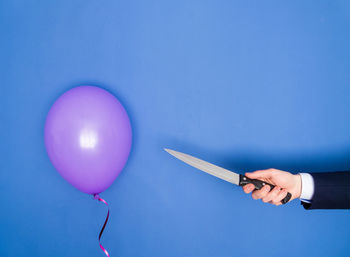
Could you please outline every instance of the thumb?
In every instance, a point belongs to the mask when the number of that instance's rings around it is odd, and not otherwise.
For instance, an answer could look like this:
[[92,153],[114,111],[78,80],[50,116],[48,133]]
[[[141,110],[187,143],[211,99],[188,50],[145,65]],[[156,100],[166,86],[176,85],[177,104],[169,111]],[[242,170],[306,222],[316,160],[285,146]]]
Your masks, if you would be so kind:
[[272,170],[267,169],[265,170],[258,170],[253,172],[245,173],[245,175],[249,178],[253,179],[262,178],[271,178],[272,176]]

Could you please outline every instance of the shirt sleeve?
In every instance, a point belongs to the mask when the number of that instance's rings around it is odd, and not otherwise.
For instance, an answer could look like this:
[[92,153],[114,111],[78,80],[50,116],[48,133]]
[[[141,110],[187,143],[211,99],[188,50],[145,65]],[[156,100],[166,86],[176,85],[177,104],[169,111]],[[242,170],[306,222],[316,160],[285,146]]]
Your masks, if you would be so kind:
[[299,173],[301,177],[301,191],[300,200],[304,202],[308,202],[308,203],[312,200],[314,193],[314,180],[312,176],[308,173]]

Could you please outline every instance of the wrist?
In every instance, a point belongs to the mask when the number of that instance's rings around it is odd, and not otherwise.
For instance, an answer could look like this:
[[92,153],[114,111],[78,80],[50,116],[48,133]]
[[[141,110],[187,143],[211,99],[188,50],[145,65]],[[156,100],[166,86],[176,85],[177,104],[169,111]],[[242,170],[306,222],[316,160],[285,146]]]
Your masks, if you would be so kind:
[[296,175],[293,175],[294,183],[293,194],[291,191],[293,198],[300,198],[302,189],[302,183],[300,174],[295,174]]

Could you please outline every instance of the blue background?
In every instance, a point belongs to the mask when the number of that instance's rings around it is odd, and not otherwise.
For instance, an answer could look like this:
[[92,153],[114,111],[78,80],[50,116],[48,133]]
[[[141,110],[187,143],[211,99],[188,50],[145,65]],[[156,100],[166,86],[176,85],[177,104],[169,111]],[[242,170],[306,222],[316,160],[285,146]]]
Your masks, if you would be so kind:
[[283,207],[270,206],[253,200],[239,188],[193,169],[167,154],[162,148],[167,147],[186,152],[239,172],[272,167],[295,172],[350,170],[350,6],[348,1],[156,1],[98,1],[94,0],[66,1],[4,1],[0,3],[0,74],[1,194],[0,231],[0,256],[104,256],[98,245],[97,236],[107,210],[102,204],[77,190],[61,178],[50,163],[44,147],[43,132],[45,118],[51,105],[65,91],[77,85],[98,85],[110,91],[118,97],[129,113],[133,127],[133,146],[127,166],[112,186],[101,194],[111,205],[111,217],[102,241],[112,256],[166,257],[191,256],[195,257],[262,256],[348,256],[350,251],[350,212],[329,210],[305,211],[297,200]]

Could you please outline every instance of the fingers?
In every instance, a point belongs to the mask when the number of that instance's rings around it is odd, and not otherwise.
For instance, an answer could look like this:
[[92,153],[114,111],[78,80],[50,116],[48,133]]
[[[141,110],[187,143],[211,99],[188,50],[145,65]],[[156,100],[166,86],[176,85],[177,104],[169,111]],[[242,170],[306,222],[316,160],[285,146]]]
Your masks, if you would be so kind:
[[274,171],[274,169],[267,169],[265,170],[259,170],[252,172],[245,173],[245,175],[249,178],[253,179],[262,178],[268,178],[272,177],[272,175]]
[[252,196],[252,198],[256,200],[259,199],[263,198],[268,194],[270,190],[270,186],[266,185],[259,190],[257,190],[253,191]]
[[276,186],[267,194],[266,195],[266,196],[262,198],[262,201],[266,203],[270,202],[271,201],[272,201],[277,198],[281,190],[280,187]]
[[[270,186],[266,185],[262,188],[259,190],[255,190],[255,186],[253,184],[249,184],[244,186],[243,187],[244,192],[248,194],[252,192],[252,196],[255,200],[263,198],[270,194],[269,192],[270,190]],[[277,193],[272,193],[275,194],[276,194],[277,197]]]
[[274,197],[271,201],[272,204],[278,205],[282,204],[281,202],[286,196],[288,192],[286,189],[284,189],[280,190],[280,191],[275,198]]
[[244,186],[243,187],[244,192],[248,194],[252,192],[252,198],[256,200],[260,199],[264,202],[273,204],[277,206],[282,204],[281,202],[286,196],[288,192],[289,191],[285,189],[281,189],[279,186],[275,186],[270,192],[270,186],[266,185],[259,190],[255,190],[255,186],[253,184],[249,184]]
[[243,187],[244,192],[248,194],[252,192],[255,188],[256,187],[252,184],[248,184],[244,186]]

